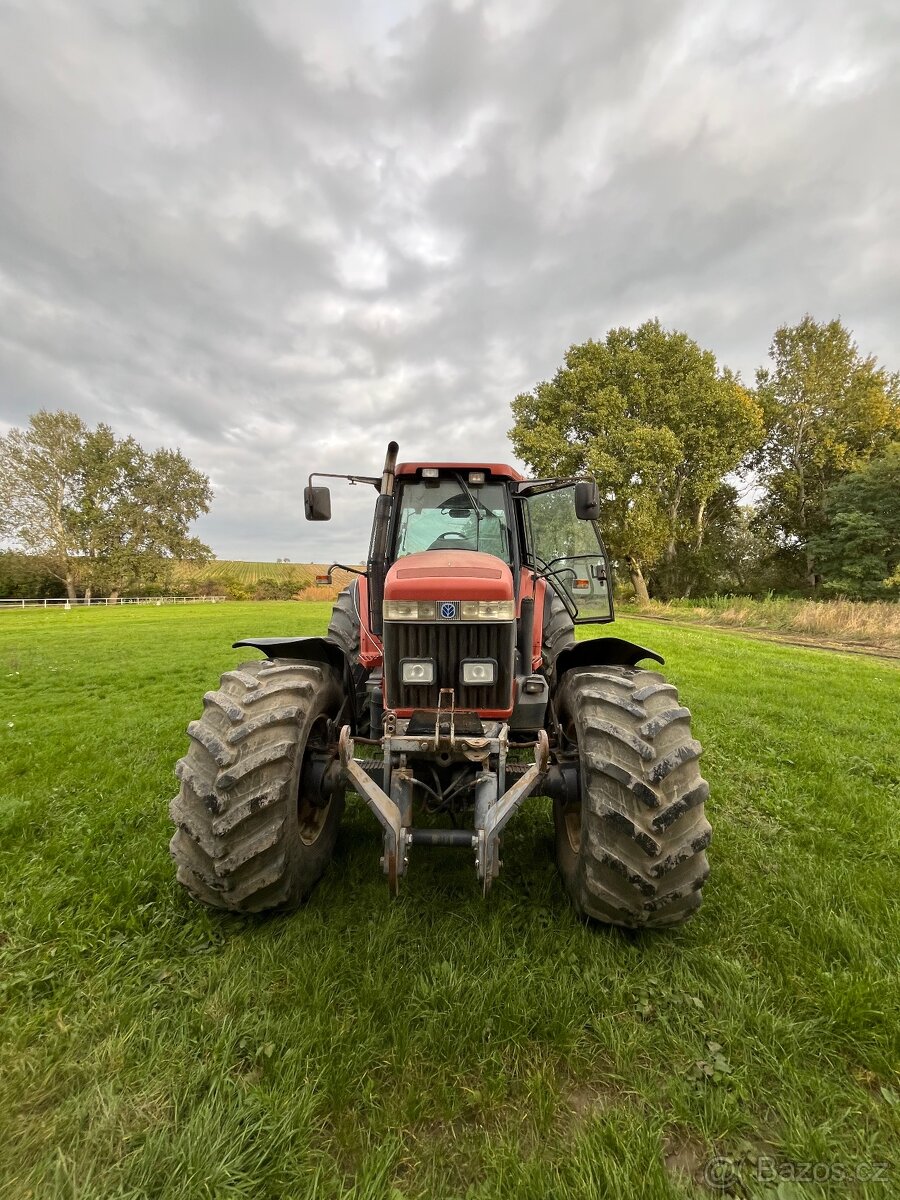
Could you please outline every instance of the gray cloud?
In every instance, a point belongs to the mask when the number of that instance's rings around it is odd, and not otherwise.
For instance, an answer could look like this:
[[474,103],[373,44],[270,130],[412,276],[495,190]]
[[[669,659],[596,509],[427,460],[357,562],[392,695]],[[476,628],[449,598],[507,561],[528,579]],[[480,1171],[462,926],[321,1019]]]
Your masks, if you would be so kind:
[[155,444],[178,445],[213,478],[217,501],[197,530],[224,557],[358,558],[365,550],[371,494],[360,488],[337,492],[331,526],[304,525],[301,488],[311,469],[377,471],[387,439],[396,436],[405,456],[508,458],[509,400],[555,370],[568,344],[654,315],[689,332],[747,378],[764,359],[775,326],[804,314],[844,317],[864,349],[897,367],[899,167],[890,136],[900,103],[900,18],[889,2],[702,5],[681,0],[599,5],[589,0],[402,0],[376,5],[340,0],[329,7],[243,0],[106,0],[74,6],[46,0],[5,0],[0,18],[0,424],[22,424],[37,406],[70,408]]

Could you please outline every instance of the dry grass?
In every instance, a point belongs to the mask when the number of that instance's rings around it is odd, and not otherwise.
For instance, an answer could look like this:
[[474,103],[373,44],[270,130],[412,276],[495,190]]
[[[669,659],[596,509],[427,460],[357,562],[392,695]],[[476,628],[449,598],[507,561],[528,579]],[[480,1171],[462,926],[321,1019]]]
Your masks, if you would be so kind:
[[900,650],[900,603],[879,601],[867,602],[840,600],[798,600],[783,598],[756,599],[737,597],[709,597],[694,601],[652,602],[648,608],[638,610],[629,605],[619,606],[626,610],[659,617],[730,627],[776,631],[825,642],[872,646]]

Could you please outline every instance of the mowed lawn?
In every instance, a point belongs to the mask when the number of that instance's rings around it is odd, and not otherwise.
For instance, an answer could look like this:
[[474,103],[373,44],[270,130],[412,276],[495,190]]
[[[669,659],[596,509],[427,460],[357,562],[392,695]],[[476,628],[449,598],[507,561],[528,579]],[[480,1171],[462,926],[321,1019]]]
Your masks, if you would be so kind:
[[[468,853],[416,849],[399,899],[391,902],[379,866],[379,827],[360,800],[351,799],[337,858],[305,908],[282,918],[244,919],[205,912],[177,888],[167,850],[174,762],[186,749],[185,727],[222,671],[242,658],[229,644],[242,635],[323,632],[328,606],[284,603],[1,614],[0,646],[0,1198],[128,1198],[475,1197],[668,1197],[706,1195],[703,1166],[717,1154],[733,1160],[735,1196],[900,1196],[900,1082],[897,1077],[900,844],[900,670],[895,662],[780,646],[715,631],[620,621],[614,631],[660,650],[693,715],[711,788],[712,873],[698,917],[678,931],[633,936],[580,924],[568,906],[553,865],[549,803],[533,798],[509,828],[500,880],[482,902]],[[803,1163],[827,1164],[830,1185],[776,1184],[775,1169],[794,1180],[812,1172]]]

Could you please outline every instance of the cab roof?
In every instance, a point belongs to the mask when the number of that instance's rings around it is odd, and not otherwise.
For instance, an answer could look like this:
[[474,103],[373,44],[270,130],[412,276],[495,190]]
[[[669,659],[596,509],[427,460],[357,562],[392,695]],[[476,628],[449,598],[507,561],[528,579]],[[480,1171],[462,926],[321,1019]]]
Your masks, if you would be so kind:
[[414,476],[424,467],[435,468],[443,472],[448,472],[452,471],[465,472],[473,470],[483,470],[493,478],[522,481],[525,477],[509,464],[478,462],[408,462],[399,464],[395,469],[396,476]]

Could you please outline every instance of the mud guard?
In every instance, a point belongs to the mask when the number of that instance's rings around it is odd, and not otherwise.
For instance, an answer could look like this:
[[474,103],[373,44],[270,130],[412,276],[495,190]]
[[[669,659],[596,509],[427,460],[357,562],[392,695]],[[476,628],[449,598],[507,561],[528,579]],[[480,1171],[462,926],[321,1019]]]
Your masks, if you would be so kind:
[[358,717],[355,701],[355,689],[352,683],[351,665],[341,647],[326,637],[317,636],[287,638],[267,637],[243,639],[232,644],[232,648],[250,647],[263,651],[269,659],[288,658],[330,666],[341,675],[350,715],[352,728],[356,730]]
[[641,659],[651,659],[661,664],[665,663],[663,657],[650,649],[617,637],[610,636],[590,639],[578,642],[562,650],[555,659],[555,676],[560,680],[565,672],[577,667],[608,665],[636,666]]
[[343,650],[336,643],[325,637],[317,636],[287,638],[271,637],[249,638],[233,643],[233,648],[248,646],[263,651],[270,660],[276,658],[290,658],[330,665],[342,672],[346,667],[346,660]]

